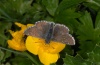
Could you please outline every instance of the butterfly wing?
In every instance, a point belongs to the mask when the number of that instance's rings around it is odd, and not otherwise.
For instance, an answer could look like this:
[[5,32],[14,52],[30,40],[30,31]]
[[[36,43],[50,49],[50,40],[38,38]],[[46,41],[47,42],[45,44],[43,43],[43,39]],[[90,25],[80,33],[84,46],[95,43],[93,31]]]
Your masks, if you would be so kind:
[[56,24],[54,28],[54,30],[53,39],[51,40],[64,43],[70,45],[75,45],[75,41],[73,37],[69,34],[69,29],[65,26],[60,24]]
[[35,23],[35,25],[30,27],[23,32],[25,33],[23,34],[28,35],[41,38],[45,38],[45,35],[50,25],[49,22],[45,21],[39,21]]

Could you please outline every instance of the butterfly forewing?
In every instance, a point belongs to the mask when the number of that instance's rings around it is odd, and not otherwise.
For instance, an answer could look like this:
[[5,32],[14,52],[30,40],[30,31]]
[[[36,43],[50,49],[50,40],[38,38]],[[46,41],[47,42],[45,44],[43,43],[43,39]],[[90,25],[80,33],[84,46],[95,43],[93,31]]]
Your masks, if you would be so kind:
[[75,45],[75,41],[73,37],[69,34],[69,29],[63,25],[57,24],[56,24],[54,28],[54,31],[52,40],[55,41],[60,42],[71,45]]
[[34,26],[32,26],[25,30],[24,34],[27,35],[28,35],[41,38],[45,38],[45,34],[47,33],[49,26],[49,22],[43,21],[39,21],[37,22],[36,22]]
[[38,30],[36,26],[31,26],[33,27],[29,27],[26,31],[25,29],[24,33],[26,35],[38,37],[41,37],[40,33],[42,32]]

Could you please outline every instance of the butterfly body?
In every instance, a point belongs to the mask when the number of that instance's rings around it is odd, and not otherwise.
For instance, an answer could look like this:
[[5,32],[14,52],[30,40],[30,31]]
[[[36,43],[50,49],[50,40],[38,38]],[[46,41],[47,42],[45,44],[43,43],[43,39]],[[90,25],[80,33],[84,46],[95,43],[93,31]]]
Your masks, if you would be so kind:
[[51,42],[50,41],[60,42],[66,44],[71,45],[75,45],[75,41],[73,37],[71,37],[73,36],[69,34],[69,30],[68,27],[64,26],[66,25],[60,24],[56,24],[52,22],[43,21],[40,21],[36,22],[34,26],[32,26],[25,30],[24,34],[26,35],[30,35],[31,36],[40,38],[45,39],[45,41],[47,44]]
[[54,25],[55,24],[51,23],[49,28],[45,37],[45,41],[46,43],[50,43],[51,38],[52,40],[54,29],[53,31]]

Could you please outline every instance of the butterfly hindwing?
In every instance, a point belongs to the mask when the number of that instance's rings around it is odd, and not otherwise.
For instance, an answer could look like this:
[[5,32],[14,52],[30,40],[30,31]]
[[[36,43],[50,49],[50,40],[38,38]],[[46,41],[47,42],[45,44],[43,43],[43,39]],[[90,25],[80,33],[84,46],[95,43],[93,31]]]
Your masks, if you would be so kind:
[[65,26],[60,24],[56,24],[54,28],[53,39],[51,40],[64,43],[70,45],[75,45],[75,41],[73,37],[69,34],[69,29]]

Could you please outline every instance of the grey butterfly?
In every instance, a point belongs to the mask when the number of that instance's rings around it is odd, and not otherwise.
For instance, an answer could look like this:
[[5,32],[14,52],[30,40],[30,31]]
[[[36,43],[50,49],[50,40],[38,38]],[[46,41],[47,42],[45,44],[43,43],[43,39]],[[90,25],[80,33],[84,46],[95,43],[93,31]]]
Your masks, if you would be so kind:
[[35,25],[28,28],[24,31],[24,34],[27,35],[31,36],[45,39],[45,41],[47,44],[51,42],[50,41],[60,42],[66,44],[71,45],[75,45],[75,41],[73,37],[71,37],[73,36],[69,34],[69,30],[68,27],[64,26],[66,25],[60,24],[56,24],[53,22],[43,21],[39,21],[35,23]]

